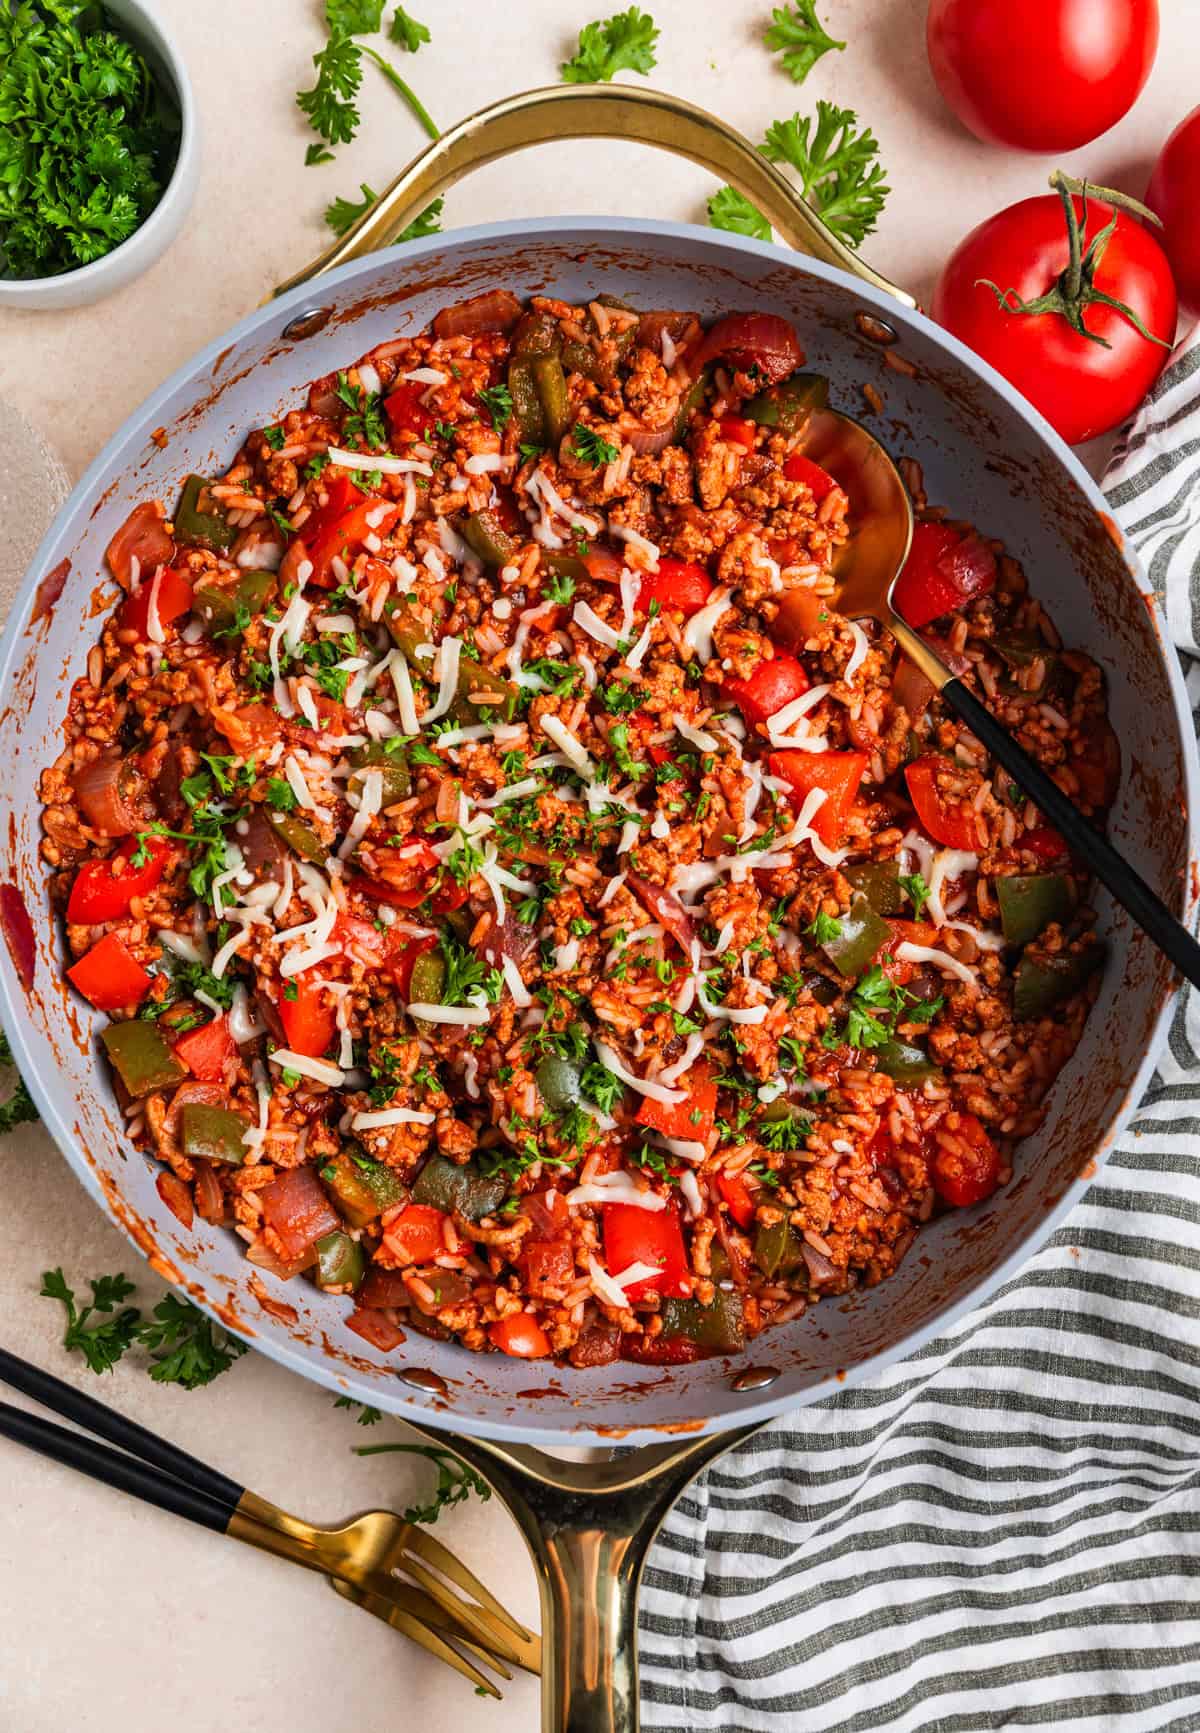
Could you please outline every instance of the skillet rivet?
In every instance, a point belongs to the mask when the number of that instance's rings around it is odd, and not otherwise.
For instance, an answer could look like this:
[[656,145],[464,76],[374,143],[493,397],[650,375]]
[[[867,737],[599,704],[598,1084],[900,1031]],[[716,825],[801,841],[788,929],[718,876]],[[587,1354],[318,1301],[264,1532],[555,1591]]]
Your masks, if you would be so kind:
[[307,309],[293,317],[284,328],[282,335],[287,339],[303,339],[314,335],[321,331],[330,319],[333,309],[328,306]]
[[885,321],[863,311],[855,313],[855,323],[860,333],[870,341],[885,346],[893,344],[899,340],[899,335],[895,329]]
[[737,1375],[731,1382],[731,1389],[737,1393],[747,1393],[766,1388],[778,1380],[781,1374],[778,1370],[767,1367],[761,1368],[749,1368]]
[[448,1388],[444,1380],[437,1374],[427,1369],[406,1367],[397,1369],[396,1377],[412,1387],[431,1395],[444,1396],[448,1395]]

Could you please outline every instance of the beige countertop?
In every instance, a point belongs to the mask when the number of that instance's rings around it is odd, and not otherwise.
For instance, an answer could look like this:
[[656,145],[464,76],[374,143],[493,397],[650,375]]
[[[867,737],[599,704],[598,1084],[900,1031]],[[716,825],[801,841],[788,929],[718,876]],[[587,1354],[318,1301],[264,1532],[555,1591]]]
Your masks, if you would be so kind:
[[[478,1705],[468,1686],[388,1629],[338,1601],[319,1581],[0,1444],[8,1492],[0,1503],[0,1728],[6,1733],[204,1733],[233,1725],[248,1733],[417,1725],[425,1733],[480,1727],[511,1733],[537,1725],[536,1685],[519,1677],[503,1705]],[[61,313],[0,314],[0,395],[25,413],[76,476],[136,404],[189,354],[242,315],[324,244],[323,205],[363,180],[380,189],[424,137],[373,68],[364,77],[362,131],[331,166],[304,168],[305,128],[292,100],[321,41],[318,6],[303,0],[157,0],[188,58],[203,121],[203,180],[187,230],[147,276],[97,306]],[[716,111],[757,139],[769,121],[826,97],[854,107],[878,135],[894,192],[866,254],[876,266],[924,298],[945,252],[990,210],[1040,190],[1051,162],[991,151],[963,133],[939,104],[924,60],[924,0],[825,0],[821,16],[849,50],[826,57],[798,90],[759,45],[771,6],[748,0],[645,0],[663,31],[655,83]],[[395,1422],[362,1431],[320,1390],[251,1355],[209,1389],[191,1395],[152,1384],[139,1366],[122,1365],[96,1393],[260,1492],[322,1521],[380,1502],[401,1506],[429,1482],[431,1470],[407,1457],[354,1458],[354,1443],[403,1436]],[[130,1245],[97,1213],[39,1127],[0,1141],[0,1301],[5,1346],[81,1384],[97,1382],[59,1347],[60,1309],[36,1295],[41,1270],[59,1262],[80,1288],[91,1274],[125,1269],[151,1304],[159,1287]],[[615,0],[515,0],[503,9],[460,0],[419,0],[409,9],[432,25],[434,41],[403,67],[440,124],[524,86],[552,83],[581,23],[619,9]],[[700,222],[712,179],[690,165],[620,144],[579,142],[537,150],[486,170],[448,195],[445,220],[456,225],[509,216],[602,211]],[[1197,98],[1200,50],[1191,6],[1167,0],[1157,67],[1135,111],[1095,146],[1062,160],[1076,172],[1140,193],[1162,138]],[[517,1533],[501,1510],[472,1501],[443,1518],[443,1534],[523,1618],[535,1617],[536,1588]]]

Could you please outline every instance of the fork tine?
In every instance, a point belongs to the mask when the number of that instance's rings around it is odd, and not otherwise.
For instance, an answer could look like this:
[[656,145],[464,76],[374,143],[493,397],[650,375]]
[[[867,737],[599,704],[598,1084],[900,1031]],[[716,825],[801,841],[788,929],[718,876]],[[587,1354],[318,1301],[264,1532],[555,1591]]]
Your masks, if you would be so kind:
[[330,1586],[347,1601],[380,1618],[394,1629],[405,1635],[466,1678],[478,1689],[498,1700],[504,1695],[489,1678],[433,1630],[392,1602],[353,1587],[343,1581],[330,1578]]
[[526,1645],[541,1646],[537,1636],[519,1623],[457,1556],[427,1530],[408,1524],[403,1546],[429,1563],[439,1572],[462,1589],[491,1613],[516,1639]]
[[536,1673],[540,1672],[540,1647],[535,1639],[522,1640],[513,1636],[509,1627],[485,1609],[472,1606],[410,1554],[401,1557],[396,1566],[412,1576],[429,1597],[444,1607],[448,1615],[468,1625],[477,1638],[493,1651],[503,1655],[525,1670]]
[[516,1660],[505,1641],[503,1650],[486,1626],[481,1632],[476,1628],[478,1621],[465,1616],[469,1611],[467,1604],[450,1597],[447,1602],[427,1594],[424,1589],[392,1576],[382,1585],[375,1574],[369,1584],[348,1585],[358,1593],[369,1595],[382,1603],[393,1604],[456,1643],[473,1650],[484,1662],[508,1680],[513,1676],[507,1662]]

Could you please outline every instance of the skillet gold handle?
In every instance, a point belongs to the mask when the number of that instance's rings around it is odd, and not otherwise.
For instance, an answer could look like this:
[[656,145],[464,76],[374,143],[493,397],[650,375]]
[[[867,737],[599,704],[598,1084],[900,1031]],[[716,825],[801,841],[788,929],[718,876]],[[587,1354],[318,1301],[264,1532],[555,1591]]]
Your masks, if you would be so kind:
[[653,145],[689,159],[730,183],[759,206],[783,241],[797,250],[834,265],[912,308],[915,300],[860,259],[821,220],[785,176],[732,127],[691,103],[655,90],[612,85],[562,85],[518,94],[487,107],[448,130],[409,164],[363,217],[322,255],[274,292],[282,293],[351,260],[391,244],[418,213],[470,171],[531,145],[573,138],[607,137]]

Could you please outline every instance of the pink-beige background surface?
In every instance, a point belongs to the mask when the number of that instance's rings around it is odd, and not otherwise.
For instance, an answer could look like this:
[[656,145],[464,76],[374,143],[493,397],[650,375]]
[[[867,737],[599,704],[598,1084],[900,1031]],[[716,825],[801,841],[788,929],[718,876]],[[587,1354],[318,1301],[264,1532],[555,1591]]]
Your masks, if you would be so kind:
[[[339,1601],[315,1578],[141,1506],[0,1442],[0,1733],[214,1733],[324,1733],[330,1728],[517,1731],[537,1727],[536,1684],[518,1677],[502,1705],[479,1702],[470,1687],[382,1625]],[[305,168],[306,132],[293,98],[323,37],[317,0],[156,0],[188,58],[204,129],[201,190],[185,233],[146,277],[97,306],[60,313],[0,314],[0,396],[25,414],[76,476],[139,400],[197,348],[241,316],[324,244],[323,205],[366,180],[378,191],[424,141],[419,128],[373,68],[365,69],[360,136],[328,166]],[[757,140],[768,122],[825,97],[855,108],[877,134],[893,191],[877,232],[862,249],[877,267],[924,299],[947,251],[985,214],[1042,189],[1051,160],[997,152],[972,140],[940,105],[924,60],[924,0],[824,0],[820,15],[848,50],[824,59],[797,89],[760,45],[771,7],[742,0],[644,0],[662,30],[654,83],[715,111]],[[250,1355],[209,1389],[191,1394],[151,1384],[138,1362],[119,1367],[96,1393],[262,1493],[319,1521],[378,1503],[401,1506],[428,1487],[433,1471],[407,1457],[355,1458],[352,1445],[404,1436],[397,1422],[362,1430],[321,1391]],[[42,1269],[61,1262],[70,1281],[124,1268],[150,1305],[161,1286],[85,1197],[43,1132],[34,1126],[0,1141],[0,1343],[72,1380],[95,1382],[60,1350],[61,1310],[36,1294]],[[440,125],[520,88],[553,82],[581,24],[615,9],[615,0],[416,0],[408,9],[431,26],[434,40],[415,58],[394,52]],[[447,196],[446,226],[528,215],[592,211],[700,222],[713,181],[691,165],[613,142],[545,147],[486,170]],[[1200,94],[1200,37],[1194,0],[1165,0],[1159,61],[1135,111],[1095,145],[1061,159],[1072,171],[1140,194],[1161,140]],[[501,1509],[473,1502],[443,1518],[443,1535],[523,1618],[536,1617],[536,1589],[519,1537]],[[12,595],[15,538],[0,553],[0,613]]]

